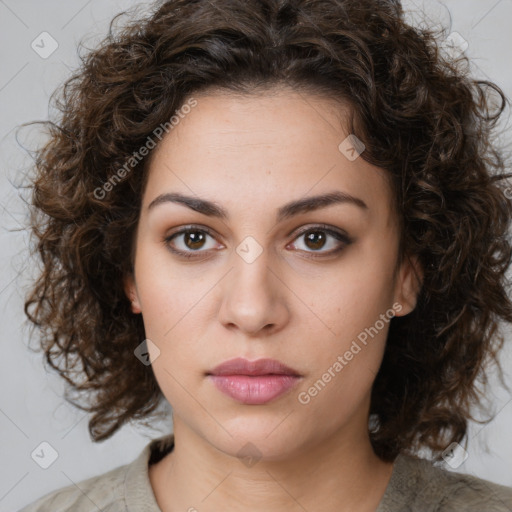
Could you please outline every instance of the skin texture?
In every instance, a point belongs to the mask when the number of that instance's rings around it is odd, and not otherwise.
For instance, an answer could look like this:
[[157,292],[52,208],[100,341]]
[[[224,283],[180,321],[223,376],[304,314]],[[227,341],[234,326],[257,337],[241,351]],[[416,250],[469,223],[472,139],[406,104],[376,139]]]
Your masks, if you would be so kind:
[[[387,487],[393,465],[382,462],[372,450],[367,430],[371,388],[383,356],[389,323],[306,405],[299,402],[298,394],[309,389],[350,347],[353,340],[397,302],[401,307],[397,317],[414,310],[419,286],[413,270],[420,272],[416,260],[406,260],[395,275],[399,235],[385,172],[359,158],[350,162],[337,147],[349,134],[343,127],[344,111],[330,100],[278,89],[269,94],[241,97],[219,92],[195,95],[198,103],[163,140],[151,164],[135,241],[134,274],[126,277],[125,288],[135,314],[142,313],[155,376],[173,411],[175,450],[150,469],[150,478],[159,506],[164,512],[178,510],[248,510],[269,512],[287,510],[374,511]],[[244,405],[218,391],[205,374],[223,361],[239,356],[249,359],[274,358],[297,370],[303,376],[296,387],[265,405]],[[366,202],[367,211],[346,202],[307,212],[276,223],[276,209],[291,201],[334,191],[346,192]],[[228,210],[229,221],[207,216],[175,203],[162,203],[148,210],[148,206],[159,194],[175,192],[210,200]],[[298,230],[322,223],[346,232],[353,241],[347,245],[325,232],[325,244],[311,242]],[[170,242],[164,241],[179,228],[192,224],[213,230],[200,244],[180,234]],[[263,252],[250,264],[235,251],[248,235],[255,239]],[[236,454],[249,442],[257,448],[259,460],[248,468]],[[170,252],[171,243],[174,248],[201,254],[197,259],[186,260]],[[341,252],[316,258],[311,256],[328,253],[342,246]]]

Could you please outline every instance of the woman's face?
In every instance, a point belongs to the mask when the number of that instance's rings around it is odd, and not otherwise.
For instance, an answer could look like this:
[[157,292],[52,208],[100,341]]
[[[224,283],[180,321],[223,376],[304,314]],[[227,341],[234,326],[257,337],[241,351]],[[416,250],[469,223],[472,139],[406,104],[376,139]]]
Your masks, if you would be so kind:
[[[350,145],[339,105],[317,97],[277,89],[273,95],[244,97],[215,93],[195,96],[197,103],[163,139],[151,164],[136,236],[134,276],[125,280],[134,313],[142,312],[153,370],[163,394],[172,406],[175,428],[187,429],[223,452],[234,455],[249,442],[267,459],[281,459],[339,433],[350,444],[366,437],[371,388],[382,360],[390,318],[407,314],[414,308],[417,290],[411,264],[406,263],[394,274],[398,253],[398,230],[391,208],[392,198],[383,170],[366,163]],[[259,377],[232,368],[223,376],[211,374],[218,365],[233,358],[276,360],[294,370],[294,375],[269,376],[277,368],[259,367]],[[173,198],[172,194],[186,196],[189,206]],[[311,200],[328,194],[339,200]]]

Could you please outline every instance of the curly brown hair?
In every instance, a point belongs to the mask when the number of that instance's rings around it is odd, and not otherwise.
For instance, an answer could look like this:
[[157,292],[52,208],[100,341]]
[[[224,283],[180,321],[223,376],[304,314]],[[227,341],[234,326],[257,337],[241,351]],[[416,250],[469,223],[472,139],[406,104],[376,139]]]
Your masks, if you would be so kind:
[[[133,352],[145,337],[141,315],[132,314],[122,281],[132,270],[133,239],[152,153],[106,192],[106,185],[160,125],[166,124],[192,93],[215,88],[245,95],[279,85],[343,101],[351,107],[350,130],[367,146],[361,157],[386,171],[394,190],[394,202],[400,225],[400,263],[406,256],[417,255],[425,274],[414,312],[391,320],[383,362],[373,387],[370,412],[378,425],[369,435],[377,456],[391,462],[399,453],[427,448],[436,456],[452,442],[463,442],[473,407],[484,398],[478,383],[487,383],[488,362],[494,362],[501,371],[497,355],[503,344],[499,321],[512,322],[512,305],[507,294],[505,274],[512,256],[508,235],[512,206],[507,196],[504,152],[492,137],[498,120],[509,102],[496,83],[471,79],[465,54],[454,60],[443,54],[439,40],[447,34],[409,25],[399,2],[372,0],[173,0],[155,3],[150,12],[128,23],[114,34],[114,17],[107,37],[83,59],[80,69],[59,88],[59,120],[48,123],[49,141],[37,151],[33,182],[31,227],[43,268],[26,301],[25,312],[40,333],[39,342],[48,364],[70,383],[66,390],[86,394],[86,404],[72,404],[93,414],[88,426],[93,441],[105,440],[131,419],[143,419],[155,411],[163,397],[150,366],[142,365]],[[495,109],[495,97],[499,96],[501,105]]]

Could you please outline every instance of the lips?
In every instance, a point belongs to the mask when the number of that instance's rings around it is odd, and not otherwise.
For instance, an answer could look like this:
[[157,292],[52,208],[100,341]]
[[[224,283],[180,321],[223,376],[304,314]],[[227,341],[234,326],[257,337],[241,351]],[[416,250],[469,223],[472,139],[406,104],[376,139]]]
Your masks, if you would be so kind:
[[272,359],[260,359],[252,362],[242,358],[236,358],[227,361],[219,365],[212,370],[209,374],[216,375],[244,375],[248,376],[265,375],[283,375],[300,376],[300,374],[291,368],[276,360]]
[[252,362],[242,358],[236,358],[225,362],[214,368],[211,372],[207,373],[208,378],[213,381],[217,389],[238,402],[249,405],[261,405],[271,401],[284,394],[296,385],[301,378],[300,373],[276,360],[270,359],[260,359]]

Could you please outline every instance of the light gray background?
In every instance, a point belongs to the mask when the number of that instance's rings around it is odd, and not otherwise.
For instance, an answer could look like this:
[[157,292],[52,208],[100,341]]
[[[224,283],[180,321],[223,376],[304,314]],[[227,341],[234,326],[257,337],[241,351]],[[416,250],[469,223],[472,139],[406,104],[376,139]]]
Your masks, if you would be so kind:
[[[18,188],[31,164],[30,156],[19,144],[33,149],[38,140],[39,124],[21,131],[19,142],[15,137],[15,127],[24,122],[47,119],[49,96],[79,63],[76,50],[78,42],[83,39],[87,47],[92,47],[107,34],[109,20],[116,14],[137,4],[132,0],[76,0],[70,1],[0,0],[0,159],[1,165],[0,188],[0,260],[2,267],[0,278],[1,351],[0,364],[0,512],[15,511],[50,491],[79,481],[133,460],[150,439],[167,432],[170,426],[159,422],[153,431],[134,425],[127,426],[104,443],[94,444],[88,436],[86,412],[74,409],[63,400],[63,383],[53,374],[45,373],[41,355],[27,351],[28,330],[23,311],[24,293],[37,264],[29,258],[26,226],[25,190]],[[408,10],[423,6],[432,22],[441,23],[451,32],[458,32],[469,43],[465,53],[473,58],[473,76],[491,80],[500,85],[508,96],[512,98],[511,34],[512,0],[408,0],[403,3]],[[456,470],[512,486],[512,402],[509,394],[495,382],[490,389],[497,417],[487,426],[471,424],[469,458]],[[45,440],[58,451],[58,459],[45,471],[31,459],[31,454]],[[42,59],[30,46],[43,31],[50,33],[60,46],[48,59]],[[506,327],[507,347],[500,358],[508,376],[508,383],[512,386],[512,355],[510,335]],[[420,17],[411,13],[410,20],[420,24]]]

